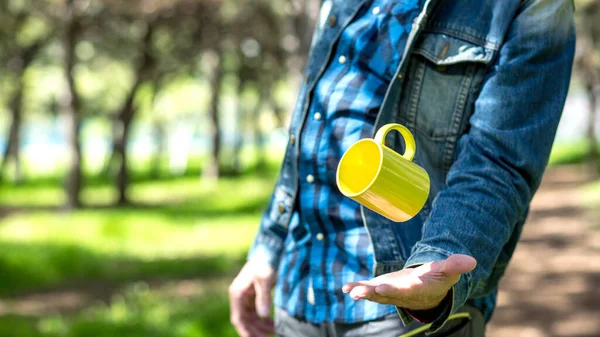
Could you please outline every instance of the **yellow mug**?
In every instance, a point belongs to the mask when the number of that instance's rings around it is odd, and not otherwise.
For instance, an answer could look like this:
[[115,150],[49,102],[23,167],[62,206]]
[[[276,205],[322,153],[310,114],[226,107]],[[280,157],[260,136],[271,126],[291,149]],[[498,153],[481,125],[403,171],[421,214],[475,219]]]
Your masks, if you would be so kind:
[[[412,161],[414,157],[416,147],[414,137],[407,128],[399,124],[387,124],[380,128],[373,139],[363,139],[353,144],[343,155],[338,166],[336,178],[337,185],[342,194],[358,202],[364,206],[396,222],[408,221],[420,211],[428,198],[430,187],[430,180],[426,171]],[[406,151],[401,155],[385,145],[386,135],[393,130],[398,131],[404,138]]]

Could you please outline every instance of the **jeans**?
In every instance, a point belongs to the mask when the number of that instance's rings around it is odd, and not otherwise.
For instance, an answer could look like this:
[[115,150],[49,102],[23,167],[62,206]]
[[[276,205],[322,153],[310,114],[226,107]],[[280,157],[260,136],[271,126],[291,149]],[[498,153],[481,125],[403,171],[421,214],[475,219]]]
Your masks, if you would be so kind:
[[[405,327],[397,314],[392,314],[376,320],[366,322],[351,324],[333,323],[315,324],[304,321],[291,316],[284,310],[280,308],[275,308],[275,321],[276,335],[279,337],[405,337],[422,337],[426,336],[423,328],[424,324],[415,322]],[[476,308],[466,305],[458,311],[463,314],[468,313],[471,318],[458,318],[450,320],[436,333],[429,335],[431,337],[485,337],[485,323],[482,315]]]

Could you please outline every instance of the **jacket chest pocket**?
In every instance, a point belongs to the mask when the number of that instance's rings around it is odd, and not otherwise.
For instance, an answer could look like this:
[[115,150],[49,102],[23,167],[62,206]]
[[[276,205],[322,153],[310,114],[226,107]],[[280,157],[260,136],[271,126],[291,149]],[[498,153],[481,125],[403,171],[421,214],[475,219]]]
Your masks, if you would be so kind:
[[448,169],[453,160],[456,141],[468,128],[468,119],[473,111],[475,101],[490,63],[494,56],[495,50],[445,34],[435,33],[423,33],[416,43],[412,53],[405,83],[398,105],[397,118],[415,132],[418,138],[430,143],[427,147],[436,147],[436,158],[429,158],[430,163],[436,167]]

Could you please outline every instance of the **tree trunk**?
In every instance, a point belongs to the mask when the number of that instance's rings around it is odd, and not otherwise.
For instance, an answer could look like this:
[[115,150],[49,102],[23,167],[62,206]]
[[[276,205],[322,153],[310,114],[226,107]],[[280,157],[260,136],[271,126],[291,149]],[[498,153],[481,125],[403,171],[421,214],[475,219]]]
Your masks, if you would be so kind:
[[118,205],[125,205],[129,203],[127,196],[127,189],[129,182],[129,177],[127,167],[127,146],[131,122],[132,121],[135,110],[132,103],[137,88],[132,88],[128,96],[127,102],[120,111],[117,121],[120,125],[119,128],[120,132],[114,142],[114,155],[119,158],[119,167],[117,173],[116,185],[118,192]]
[[116,177],[116,187],[118,191],[118,205],[125,205],[129,203],[127,195],[127,190],[129,183],[129,176],[127,166],[128,162],[127,153],[127,148],[130,132],[130,126],[136,111],[133,104],[136,93],[141,83],[141,79],[139,72],[136,76],[136,80],[133,86],[128,93],[127,98],[120,110],[117,116],[116,123],[117,123],[115,137],[113,141],[113,152],[115,157],[119,159],[119,165]]
[[263,170],[266,166],[265,136],[259,122],[261,110],[262,107],[267,94],[265,90],[261,90],[259,98],[257,103],[252,114],[253,119],[254,131],[255,148],[256,158],[256,168],[258,171]]
[[597,108],[597,95],[595,85],[596,84],[592,82],[588,82],[586,85],[586,91],[588,98],[589,106],[589,110],[587,134],[588,141],[589,145],[588,160],[591,164],[597,174],[600,174],[600,163],[599,158],[600,154],[598,150],[598,140],[596,136],[595,128],[596,124]]
[[295,67],[297,71],[301,73],[305,67],[309,52],[312,40],[313,31],[320,1],[312,0],[292,0],[290,2],[292,6],[291,17],[289,21],[291,24],[294,35],[298,38],[299,42],[298,50],[295,52],[296,56],[296,63]]
[[212,88],[210,109],[209,110],[209,115],[211,123],[211,131],[212,149],[208,164],[203,168],[203,177],[209,180],[216,181],[220,174],[220,169],[219,160],[221,149],[221,134],[219,110],[219,104],[221,97],[221,86],[224,72],[222,58],[222,52],[219,50],[216,57],[216,64],[210,80],[210,87]]
[[600,7],[600,3],[592,3],[586,7],[582,13],[586,13],[582,19],[578,41],[578,52],[575,62],[575,66],[579,69],[582,82],[583,82],[588,100],[589,107],[588,114],[588,123],[586,133],[587,140],[589,144],[589,148],[587,161],[590,163],[596,176],[600,175],[600,154],[598,148],[598,141],[595,131],[598,102],[597,89],[600,88],[600,72],[597,68],[597,62],[594,56],[597,50],[599,43],[595,28],[597,20],[597,14]]
[[81,163],[82,159],[80,141],[79,139],[81,119],[80,112],[80,99],[76,88],[74,76],[74,67],[76,63],[75,54],[75,49],[77,42],[80,29],[79,19],[76,14],[76,8],[75,0],[69,0],[67,10],[64,44],[65,59],[64,68],[68,86],[68,91],[65,95],[63,103],[63,107],[67,118],[68,126],[68,132],[67,136],[70,155],[70,162],[66,185],[67,201],[66,208],[71,209],[81,207],[80,196],[80,192],[82,184]]
[[124,103],[120,109],[116,119],[117,127],[116,137],[113,143],[113,150],[116,156],[120,159],[116,182],[118,193],[118,205],[125,205],[129,203],[127,195],[127,190],[129,183],[129,176],[127,166],[128,162],[127,155],[127,146],[129,138],[131,123],[136,111],[134,104],[134,100],[138,90],[141,85],[151,74],[155,64],[151,51],[152,45],[152,37],[154,29],[153,22],[148,23],[146,33],[143,39],[142,59],[136,71],[134,83],[130,90]]
[[23,99],[25,83],[25,73],[33,61],[42,45],[41,41],[30,46],[19,51],[19,64],[16,70],[17,87],[10,101],[11,118],[12,118],[6,147],[3,158],[3,162],[0,166],[0,179],[1,181],[8,164],[11,158],[15,161],[15,177],[17,185],[22,181],[23,175],[20,158],[20,134],[22,121]]
[[243,78],[238,78],[237,98],[236,111],[236,128],[234,131],[235,142],[234,144],[232,162],[232,169],[235,174],[240,174],[242,171],[241,156],[241,152],[243,148],[243,129],[245,113],[245,109],[242,100],[243,93],[245,85]]
[[[21,79],[15,92],[11,100],[10,107],[11,105],[11,115],[12,119],[9,132],[7,144],[6,148],[4,152],[3,161],[0,170],[0,179],[3,177],[9,162],[12,159],[15,165],[15,177],[17,185],[22,179],[22,174],[20,158],[20,134],[21,124],[22,106],[23,84]],[[22,78],[22,70],[19,75],[19,78]]]

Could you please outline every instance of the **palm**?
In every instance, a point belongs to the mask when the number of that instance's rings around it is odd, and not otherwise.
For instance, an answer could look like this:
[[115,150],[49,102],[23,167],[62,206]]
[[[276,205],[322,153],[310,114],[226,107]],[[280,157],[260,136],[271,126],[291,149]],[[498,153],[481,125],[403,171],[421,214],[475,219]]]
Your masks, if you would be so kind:
[[344,292],[349,293],[353,299],[365,299],[384,304],[389,304],[413,310],[424,310],[436,307],[443,299],[454,284],[459,280],[461,275],[474,269],[476,265],[475,259],[469,256],[456,254],[445,260],[425,264],[413,269],[407,269],[383,275],[367,281],[348,283],[343,288]]

